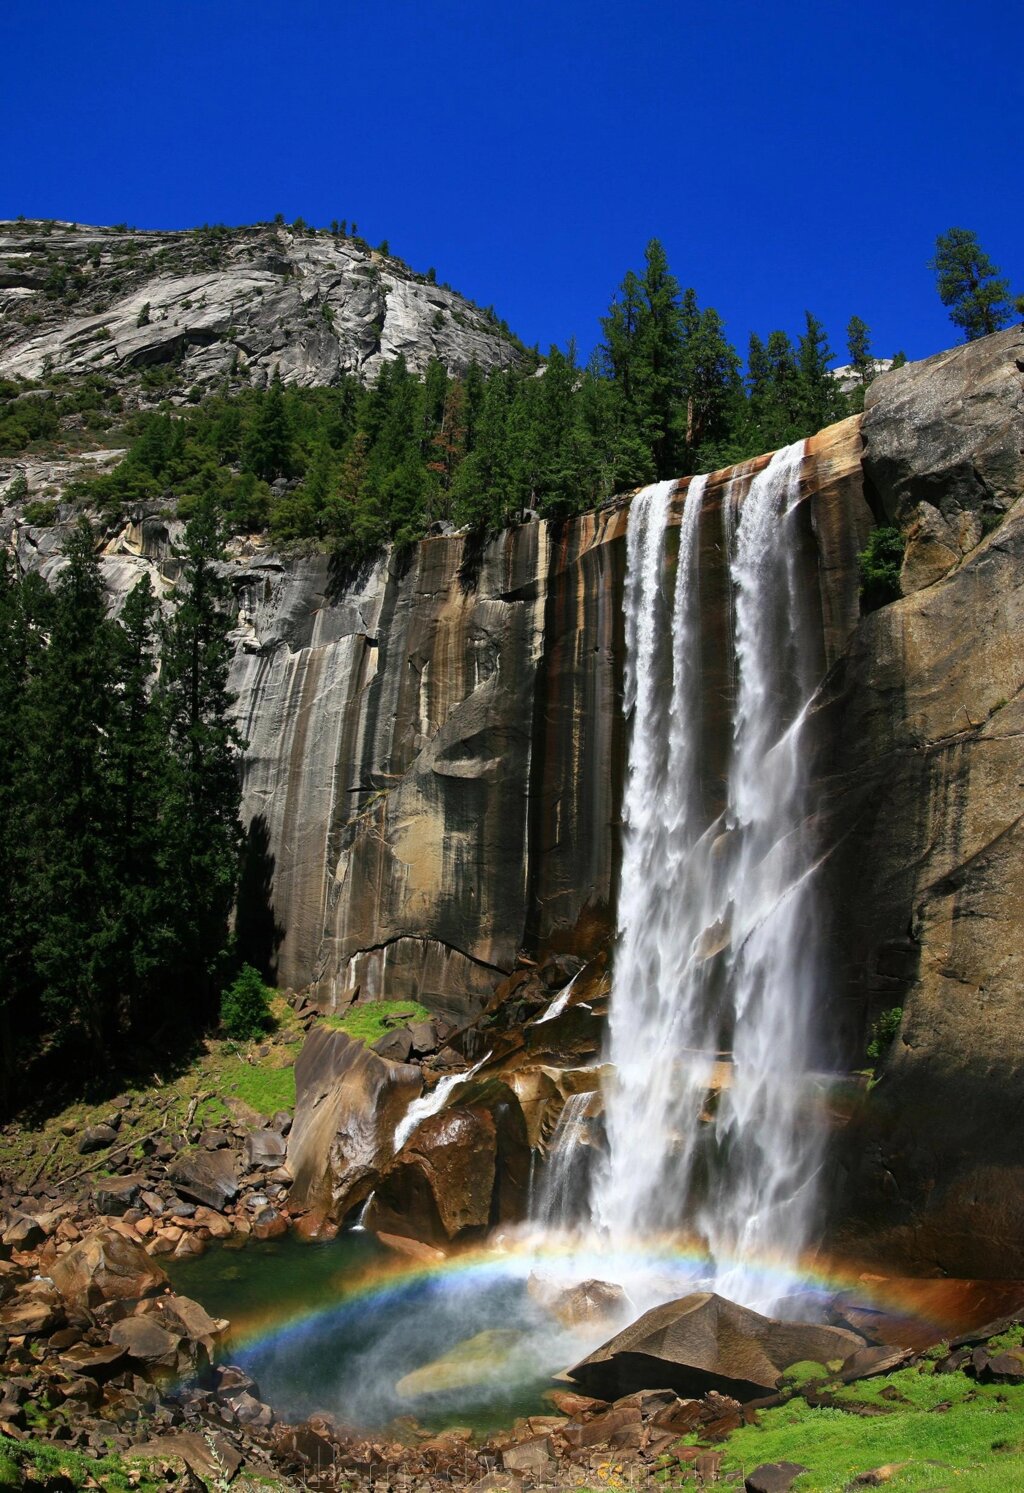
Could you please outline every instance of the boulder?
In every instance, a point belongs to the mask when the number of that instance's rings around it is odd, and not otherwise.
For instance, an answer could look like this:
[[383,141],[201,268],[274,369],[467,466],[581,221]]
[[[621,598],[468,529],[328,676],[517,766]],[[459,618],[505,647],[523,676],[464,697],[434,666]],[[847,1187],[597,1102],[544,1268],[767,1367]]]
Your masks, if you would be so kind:
[[143,1248],[111,1228],[90,1234],[53,1263],[51,1273],[55,1285],[69,1305],[94,1307],[105,1301],[139,1299],[156,1293],[168,1285],[168,1277]]
[[250,1167],[270,1169],[280,1166],[285,1159],[287,1148],[283,1135],[277,1129],[263,1129],[250,1132],[246,1137],[244,1145],[245,1158]]
[[178,1158],[170,1169],[169,1174],[175,1186],[184,1196],[218,1211],[234,1200],[238,1192],[238,1184],[235,1154],[229,1151],[218,1150],[211,1152],[194,1152]]
[[140,1365],[144,1376],[156,1379],[198,1371],[208,1367],[208,1356],[204,1348],[181,1333],[168,1330],[152,1317],[143,1315],[129,1317],[115,1323],[110,1330],[110,1343],[124,1349],[128,1357]]
[[779,1462],[767,1464],[762,1464],[746,1476],[744,1483],[745,1493],[788,1493],[796,1479],[808,1470],[804,1465],[789,1462]]
[[403,1376],[396,1384],[396,1392],[403,1398],[414,1400],[450,1394],[460,1390],[484,1384],[505,1382],[529,1353],[529,1346],[519,1329],[487,1329],[457,1344],[438,1358]]
[[2,1242],[6,1247],[22,1251],[32,1250],[45,1239],[45,1232],[38,1219],[26,1213],[18,1213],[7,1223],[2,1236]]
[[136,1458],[171,1463],[181,1463],[196,1477],[211,1488],[221,1488],[231,1481],[242,1464],[241,1454],[219,1432],[206,1432],[178,1431],[171,1435],[159,1436],[134,1446],[125,1454],[128,1460]]
[[587,1392],[611,1399],[642,1389],[669,1387],[683,1397],[698,1397],[713,1389],[741,1400],[757,1397],[775,1388],[784,1369],[799,1361],[844,1360],[864,1345],[862,1338],[839,1328],[771,1319],[710,1293],[696,1293],[652,1309],[567,1372]]
[[125,1175],[101,1179],[95,1184],[94,1199],[97,1210],[100,1214],[115,1215],[123,1214],[138,1201],[145,1184],[145,1177],[138,1175]]
[[407,1235],[441,1247],[469,1233],[482,1233],[490,1222],[495,1185],[497,1149],[495,1120],[486,1109],[454,1107],[427,1118],[417,1128],[378,1183],[363,1220],[367,1228],[393,1235]]
[[77,1150],[79,1154],[85,1155],[105,1149],[112,1145],[117,1139],[117,1131],[111,1126],[107,1124],[98,1124],[85,1127],[78,1141]]
[[531,1275],[528,1287],[530,1294],[550,1311],[553,1316],[566,1327],[575,1327],[605,1322],[611,1325],[610,1319],[623,1320],[626,1316],[630,1300],[619,1284],[592,1279],[564,1289],[552,1289],[549,1283]]
[[409,1059],[413,1049],[412,1035],[408,1027],[399,1027],[385,1033],[372,1044],[372,1050],[381,1056],[393,1061],[403,1063]]
[[81,1342],[59,1353],[59,1364],[74,1375],[86,1375],[94,1379],[102,1381],[119,1372],[126,1357],[125,1349],[117,1344],[108,1343],[97,1345]]
[[294,1180],[288,1203],[293,1210],[314,1212],[338,1222],[370,1194],[380,1170],[392,1159],[394,1134],[398,1122],[423,1085],[419,1068],[388,1061],[342,1032],[319,1024],[308,1034],[295,1067],[297,1102],[287,1147],[288,1165]]
[[553,1447],[550,1437],[541,1435],[519,1443],[504,1450],[501,1454],[502,1468],[515,1473],[536,1475],[544,1473],[549,1467],[553,1458]]

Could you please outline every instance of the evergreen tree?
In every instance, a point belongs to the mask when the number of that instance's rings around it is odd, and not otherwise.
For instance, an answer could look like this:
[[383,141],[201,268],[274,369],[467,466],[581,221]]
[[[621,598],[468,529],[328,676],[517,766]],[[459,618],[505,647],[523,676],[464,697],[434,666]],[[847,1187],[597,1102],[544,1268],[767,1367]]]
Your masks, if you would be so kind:
[[82,1044],[96,1057],[104,1056],[115,1038],[115,1013],[110,1009],[103,972],[103,947],[109,933],[114,898],[109,855],[109,828],[115,809],[107,752],[111,722],[110,680],[113,636],[89,525],[83,520],[66,541],[66,564],[55,585],[48,647],[26,704],[25,753],[34,798],[26,820],[33,858],[28,873],[29,910],[26,923],[43,1025],[57,1045]]
[[859,379],[861,384],[865,386],[871,381],[874,373],[874,361],[870,348],[870,332],[865,322],[855,314],[848,322],[846,334],[848,352],[852,369]]
[[935,255],[929,266],[936,272],[939,297],[949,311],[951,322],[963,330],[967,341],[992,333],[1007,325],[1010,319],[1009,284],[982,249],[975,233],[961,228],[952,228],[937,238]]
[[102,946],[103,982],[121,1034],[134,1036],[157,1016],[151,997],[151,980],[162,967],[173,967],[178,952],[170,943],[168,911],[161,898],[161,850],[165,839],[161,811],[166,798],[166,741],[164,723],[151,698],[154,670],[156,600],[148,577],[143,577],[129,594],[112,637],[108,766],[111,792],[117,807],[107,831],[113,905]]
[[805,314],[805,331],[798,344],[797,361],[798,410],[804,433],[810,434],[842,416],[845,412],[843,399],[838,385],[828,369],[832,354],[823,325],[808,310]]
[[180,966],[165,977],[174,981],[184,1009],[201,1019],[214,1015],[228,940],[228,921],[238,879],[243,835],[238,816],[240,799],[239,760],[242,744],[231,716],[232,696],[228,693],[230,593],[216,566],[223,553],[218,521],[210,508],[200,509],[186,528],[182,553],[181,599],[163,633],[162,661],[157,700],[165,719],[168,738],[168,776],[165,790],[162,892],[166,900],[167,925],[180,953]]
[[698,316],[685,341],[682,360],[686,407],[686,445],[692,451],[706,444],[722,441],[727,435],[736,412],[737,399],[741,397],[738,356],[724,334],[724,326],[717,312],[709,307]]
[[291,446],[291,434],[284,393],[279,376],[276,371],[270,385],[260,400],[245,443],[244,460],[246,467],[258,477],[268,481],[290,475],[292,463]]

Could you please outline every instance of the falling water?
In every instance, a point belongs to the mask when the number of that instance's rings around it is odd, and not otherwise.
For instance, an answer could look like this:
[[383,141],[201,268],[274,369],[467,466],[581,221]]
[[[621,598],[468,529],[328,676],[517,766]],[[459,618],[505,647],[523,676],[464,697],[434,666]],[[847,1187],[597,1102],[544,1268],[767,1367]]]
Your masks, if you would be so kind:
[[480,1061],[467,1071],[443,1076],[430,1092],[412,1101],[396,1127],[392,1143],[396,1156],[415,1130],[423,1121],[440,1112],[445,1106],[452,1092],[457,1088],[465,1084],[481,1069],[491,1056],[490,1051]]
[[567,1228],[577,1223],[586,1201],[585,1193],[587,1176],[585,1168],[580,1165],[582,1147],[588,1143],[588,1118],[595,1097],[590,1091],[568,1095],[550,1141],[548,1160],[538,1207],[534,1216],[544,1227],[558,1229]]
[[684,499],[674,591],[670,592],[666,545],[672,483],[656,484],[634,498],[627,532],[625,708],[632,721],[623,810],[624,830],[618,937],[609,1038],[616,1079],[607,1096],[608,1157],[592,1196],[593,1221],[616,1241],[683,1226],[706,1241],[722,1293],[753,1303],[754,1286],[746,1264],[767,1253],[793,1261],[809,1237],[820,1152],[820,1128],[809,1115],[815,995],[820,976],[812,901],[813,847],[808,843],[805,721],[814,678],[814,658],[798,575],[794,527],[803,444],[779,452],[753,480],[736,512],[733,487],[725,497],[722,540],[730,566],[734,701],[724,808],[710,819],[704,796],[699,542],[706,479],[694,478]]

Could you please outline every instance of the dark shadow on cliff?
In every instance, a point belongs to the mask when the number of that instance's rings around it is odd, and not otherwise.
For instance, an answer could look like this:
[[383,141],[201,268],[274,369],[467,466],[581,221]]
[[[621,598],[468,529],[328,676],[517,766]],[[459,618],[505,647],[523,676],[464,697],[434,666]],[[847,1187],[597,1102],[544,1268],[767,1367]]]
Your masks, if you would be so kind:
[[267,985],[277,985],[277,952],[287,930],[276,921],[272,898],[275,858],[270,851],[270,831],[265,815],[257,814],[250,823],[246,835],[237,899],[235,922],[235,940],[237,959],[240,965],[250,965],[258,971]]

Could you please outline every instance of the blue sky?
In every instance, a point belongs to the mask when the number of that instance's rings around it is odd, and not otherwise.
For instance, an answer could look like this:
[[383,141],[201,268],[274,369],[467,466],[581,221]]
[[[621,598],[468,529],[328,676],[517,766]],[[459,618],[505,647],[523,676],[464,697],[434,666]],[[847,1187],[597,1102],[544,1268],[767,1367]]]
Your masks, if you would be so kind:
[[893,0],[838,4],[833,0],[543,0],[277,0],[4,0],[0,12],[0,213],[163,227],[301,216],[317,224],[356,219],[362,234],[497,310],[528,343],[577,340],[585,353],[599,337],[598,322],[626,268],[639,265],[648,237],[661,237],[676,276],[719,310],[742,351],[749,331],[799,330],[805,306],[824,320],[838,356],[853,312],[869,322],[876,352],[924,356],[958,339],[937,299],[928,265],[936,233],[954,224],[972,228],[1018,292],[1024,289],[1024,5],[1018,0]]

